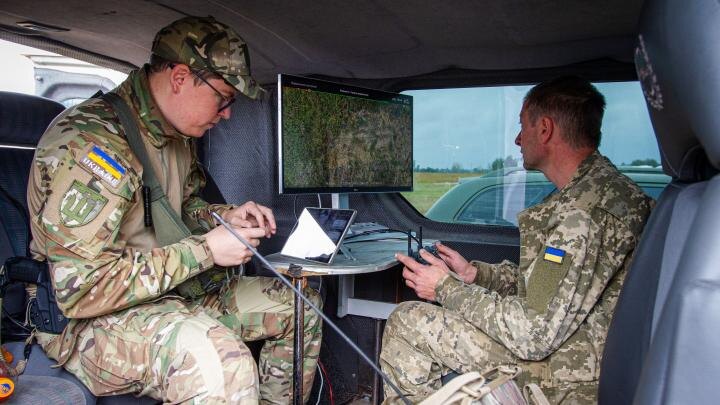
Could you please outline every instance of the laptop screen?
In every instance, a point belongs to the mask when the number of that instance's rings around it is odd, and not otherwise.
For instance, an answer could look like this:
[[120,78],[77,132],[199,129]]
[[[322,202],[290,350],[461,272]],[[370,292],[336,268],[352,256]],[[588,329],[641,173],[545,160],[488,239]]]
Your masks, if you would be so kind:
[[295,226],[281,252],[283,255],[322,263],[331,264],[356,214],[356,210],[344,209],[318,208],[305,208],[301,214]]

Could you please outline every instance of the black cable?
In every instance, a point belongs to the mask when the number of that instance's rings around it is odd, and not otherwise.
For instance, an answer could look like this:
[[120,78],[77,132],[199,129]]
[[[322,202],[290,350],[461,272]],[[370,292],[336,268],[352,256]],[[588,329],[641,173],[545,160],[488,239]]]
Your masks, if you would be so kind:
[[296,206],[297,194],[294,194],[293,197],[293,215],[296,222],[297,222],[298,218],[297,214],[296,213]]
[[[346,241],[359,237],[373,234],[386,233],[401,233],[406,236],[408,235],[408,232],[389,228],[383,229],[377,229],[366,231],[360,233],[347,236],[343,239]],[[416,237],[411,234],[409,236],[419,244],[420,240]]]
[[30,332],[33,330],[28,326],[30,325],[22,324],[20,322],[13,318],[12,314],[9,313],[6,308],[3,307],[2,313],[6,315],[8,320],[12,323],[19,327],[28,332]]

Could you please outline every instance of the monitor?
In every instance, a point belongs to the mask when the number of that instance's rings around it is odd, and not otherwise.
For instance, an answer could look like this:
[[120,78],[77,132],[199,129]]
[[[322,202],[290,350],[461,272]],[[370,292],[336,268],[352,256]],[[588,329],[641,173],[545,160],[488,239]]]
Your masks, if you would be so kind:
[[413,183],[412,128],[413,121],[412,117],[413,105],[411,96],[368,89],[325,81],[281,74],[278,79],[278,134],[279,193],[327,193],[412,191]]

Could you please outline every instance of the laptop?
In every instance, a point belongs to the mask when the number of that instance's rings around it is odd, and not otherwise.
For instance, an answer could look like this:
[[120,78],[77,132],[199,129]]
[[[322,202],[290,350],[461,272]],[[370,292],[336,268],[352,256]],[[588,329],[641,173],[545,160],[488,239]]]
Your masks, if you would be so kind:
[[331,265],[356,215],[356,211],[351,209],[313,208],[304,208],[296,224],[281,251],[281,255]]

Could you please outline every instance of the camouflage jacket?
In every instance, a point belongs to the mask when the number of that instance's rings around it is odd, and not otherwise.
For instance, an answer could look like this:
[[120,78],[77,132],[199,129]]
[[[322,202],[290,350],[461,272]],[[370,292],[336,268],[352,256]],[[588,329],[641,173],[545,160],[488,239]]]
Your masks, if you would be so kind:
[[[48,260],[59,307],[68,318],[90,318],[112,313],[159,297],[187,279],[213,266],[213,259],[203,236],[194,236],[167,246],[159,246],[152,228],[145,227],[143,220],[144,209],[141,188],[143,168],[130,149],[119,121],[109,104],[99,99],[91,99],[65,111],[50,126],[39,142],[29,180],[28,195],[32,235],[31,251],[36,259]],[[197,195],[206,180],[196,159],[192,139],[179,133],[164,119],[150,93],[146,68],[134,72],[114,91],[124,99],[133,111],[157,178],[176,211],[196,220],[207,229],[213,226],[210,210],[224,211],[229,206],[210,206]]]
[[520,265],[507,261],[497,264],[471,262],[478,270],[475,284],[467,285],[447,275],[436,289],[437,299],[444,307],[459,312],[468,321],[505,347],[521,360],[545,362],[549,368],[547,386],[561,385],[565,382],[592,382],[598,379],[600,361],[611,317],[635,247],[654,203],[631,180],[619,173],[608,159],[595,152],[583,161],[568,184],[543,202],[518,214],[521,239]]

